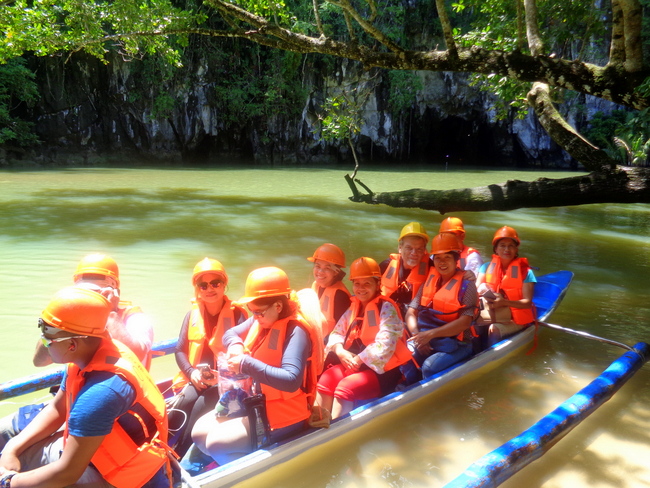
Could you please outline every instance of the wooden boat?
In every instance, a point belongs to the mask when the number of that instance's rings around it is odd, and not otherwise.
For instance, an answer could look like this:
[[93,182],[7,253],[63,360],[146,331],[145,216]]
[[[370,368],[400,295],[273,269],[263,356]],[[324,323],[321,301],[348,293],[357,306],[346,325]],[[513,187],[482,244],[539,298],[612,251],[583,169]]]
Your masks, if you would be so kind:
[[[297,436],[256,451],[237,460],[193,477],[183,476],[184,485],[190,487],[227,487],[261,473],[273,466],[278,465],[310,449],[323,444],[366,424],[379,416],[388,414],[404,406],[421,399],[444,386],[478,371],[482,373],[494,367],[511,355],[531,342],[536,334],[536,327],[529,327],[489,348],[431,377],[412,385],[403,391],[395,392],[357,408],[344,417],[335,420],[328,429],[312,429]],[[561,302],[573,277],[573,273],[565,270],[537,277],[534,299],[538,320],[546,320]],[[16,396],[58,384],[61,379],[61,372],[55,372],[26,378],[0,385],[0,399]],[[170,340],[156,344],[154,348],[158,355],[173,353],[176,340]]]

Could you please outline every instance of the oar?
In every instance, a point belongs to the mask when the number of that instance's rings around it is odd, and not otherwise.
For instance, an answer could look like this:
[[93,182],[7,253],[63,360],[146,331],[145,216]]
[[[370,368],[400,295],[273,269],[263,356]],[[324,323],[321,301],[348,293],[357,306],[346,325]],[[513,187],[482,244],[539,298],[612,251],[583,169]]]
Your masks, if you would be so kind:
[[589,333],[568,328],[555,324],[540,321],[538,324],[542,326],[568,333],[574,335],[597,341],[608,344],[617,346],[625,349],[631,351],[637,352],[634,348],[627,345],[626,344],[609,339],[597,336]]

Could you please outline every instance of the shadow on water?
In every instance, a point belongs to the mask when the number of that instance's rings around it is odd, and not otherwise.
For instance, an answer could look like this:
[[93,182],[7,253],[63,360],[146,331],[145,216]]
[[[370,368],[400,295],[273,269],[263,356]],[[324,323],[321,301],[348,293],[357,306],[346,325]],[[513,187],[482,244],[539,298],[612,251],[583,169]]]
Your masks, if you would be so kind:
[[[478,458],[515,436],[583,387],[593,379],[591,364],[575,364],[575,358],[559,356],[552,346],[540,345],[529,357],[524,351],[487,374],[476,376],[435,393],[422,401],[379,419],[346,437],[344,446],[334,443],[265,473],[242,484],[240,488],[258,486],[263,481],[264,486],[297,488],[317,486],[380,487],[442,487]],[[650,424],[650,415],[643,405],[643,398],[633,384],[648,380],[647,373],[636,379],[593,415],[595,422],[580,425],[546,455],[503,484],[504,487],[579,486],[646,486],[641,483],[648,472],[627,463],[626,454],[618,449],[606,451],[592,449],[592,445],[605,433],[610,437],[608,443],[621,444],[636,443],[647,446],[650,442],[650,430],[638,426]],[[616,350],[602,361],[604,368],[618,356]],[[576,478],[572,484],[558,478],[569,472]],[[540,364],[539,356],[549,358]],[[622,468],[614,471],[611,465],[617,465]]]

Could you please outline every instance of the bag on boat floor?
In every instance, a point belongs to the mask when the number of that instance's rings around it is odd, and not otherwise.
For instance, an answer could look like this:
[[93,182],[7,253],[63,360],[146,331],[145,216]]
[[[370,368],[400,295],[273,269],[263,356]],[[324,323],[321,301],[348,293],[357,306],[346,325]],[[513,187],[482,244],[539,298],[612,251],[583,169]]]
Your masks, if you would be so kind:
[[266,402],[264,393],[260,393],[244,398],[243,401],[249,421],[252,451],[256,451],[270,442],[270,435],[271,431],[266,412]]
[[[421,331],[429,330],[440,327],[447,324],[443,320],[439,319],[431,309],[427,307],[420,307],[418,314],[418,329]],[[435,338],[430,341],[430,345],[435,352],[439,352],[450,353],[455,351],[458,347],[458,340],[454,337],[442,337],[440,338]]]

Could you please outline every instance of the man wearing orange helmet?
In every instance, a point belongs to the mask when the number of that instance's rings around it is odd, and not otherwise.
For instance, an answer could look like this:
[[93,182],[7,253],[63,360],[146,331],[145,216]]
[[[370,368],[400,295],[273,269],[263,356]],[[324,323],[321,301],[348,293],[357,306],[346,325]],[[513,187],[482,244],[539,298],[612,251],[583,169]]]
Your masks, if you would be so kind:
[[424,282],[432,264],[427,249],[429,237],[424,227],[419,222],[411,222],[403,227],[398,238],[398,253],[390,255],[388,259],[380,263],[381,279],[381,293],[397,303],[403,316],[405,315],[408,305],[413,299]]
[[[151,350],[153,343],[153,327],[149,318],[140,308],[120,299],[120,283],[119,270],[115,260],[104,254],[96,253],[85,256],[79,263],[73,277],[74,284],[102,294],[110,303],[112,308],[107,323],[107,329],[113,339],[118,340],[131,349],[146,367],[150,368],[151,358]],[[34,354],[33,362],[36,367],[48,366],[52,361],[45,348],[39,343]]]
[[464,244],[465,236],[465,231],[463,221],[456,217],[448,217],[441,222],[439,232],[442,233],[446,232],[455,234],[462,246],[459,264],[460,269],[473,271],[472,272],[476,278],[478,274],[479,269],[483,262],[479,252],[475,249]]
[[[151,350],[153,342],[153,328],[149,317],[143,313],[139,307],[134,306],[129,302],[120,300],[119,288],[120,284],[119,271],[117,264],[112,258],[103,254],[89,254],[80,261],[73,276],[73,280],[76,286],[99,293],[107,299],[111,306],[111,310],[107,319],[106,329],[113,339],[117,340],[132,350],[145,367],[149,369],[151,361]],[[23,406],[14,414],[0,419],[0,449],[7,440],[19,433],[46,404],[40,404]],[[33,358],[33,364],[38,367],[48,366],[53,363],[48,349],[38,340]]]
[[492,243],[494,253],[491,262],[485,264],[480,268],[477,280],[478,291],[484,302],[490,317],[487,321],[489,325],[488,338],[488,346],[492,345],[533,323],[535,319],[532,302],[536,280],[533,272],[526,258],[519,257],[519,250],[520,240],[515,229],[508,226],[504,226],[495,232]]
[[164,399],[147,370],[127,347],[111,339],[105,329],[111,306],[109,301],[98,293],[80,287],[69,287],[58,292],[43,311],[39,320],[41,339],[54,363],[66,364],[61,387],[54,398],[22,432],[8,442],[0,457],[0,486],[47,487],[82,486],[89,488],[117,486],[121,488],[160,488],[170,486],[166,407]]
[[[434,266],[430,271],[425,284],[411,304],[406,316],[407,329],[414,336],[409,340],[414,348],[413,357],[421,368],[422,376],[429,377],[468,357],[472,352],[472,339],[471,328],[472,322],[478,311],[478,298],[475,281],[466,279],[466,272],[459,267],[462,244],[455,234],[445,232],[437,235],[432,241],[432,251]],[[420,379],[417,371],[407,366],[403,368],[408,384],[412,383]]]

